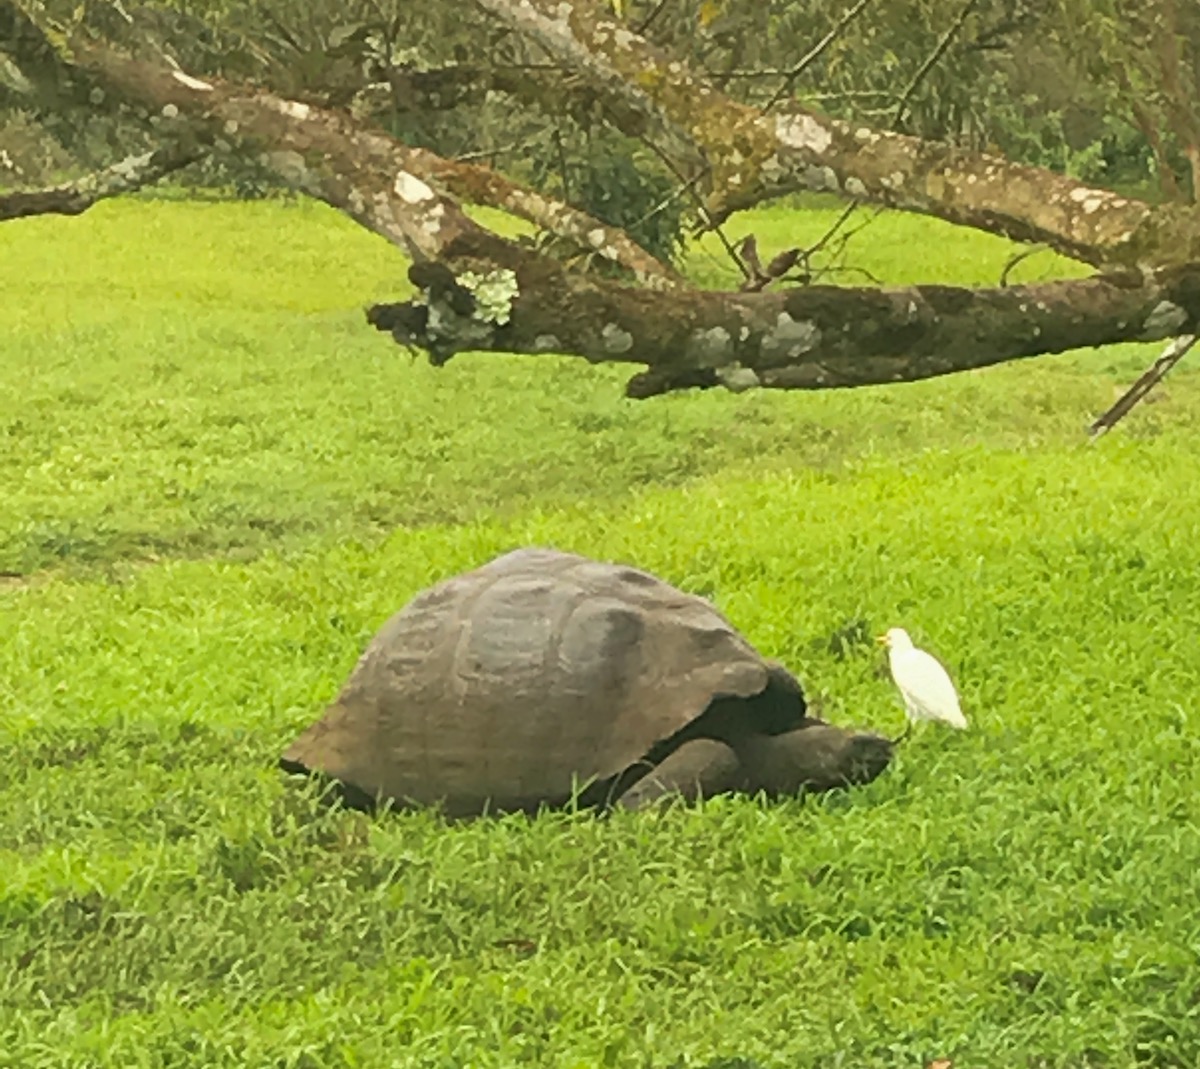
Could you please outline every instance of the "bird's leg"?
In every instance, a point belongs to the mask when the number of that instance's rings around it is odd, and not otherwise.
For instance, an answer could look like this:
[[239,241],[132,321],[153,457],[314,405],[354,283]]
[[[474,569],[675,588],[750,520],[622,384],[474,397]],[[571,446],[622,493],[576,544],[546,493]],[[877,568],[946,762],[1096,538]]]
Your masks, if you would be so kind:
[[892,745],[895,746],[900,744],[907,740],[913,729],[913,721],[908,718],[904,731],[897,737],[891,741]]

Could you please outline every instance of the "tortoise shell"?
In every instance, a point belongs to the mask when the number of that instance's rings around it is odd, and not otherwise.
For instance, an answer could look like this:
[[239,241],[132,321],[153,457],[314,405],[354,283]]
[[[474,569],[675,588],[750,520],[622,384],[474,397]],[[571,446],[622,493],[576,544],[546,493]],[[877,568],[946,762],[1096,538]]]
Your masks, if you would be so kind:
[[[323,773],[373,800],[387,799],[398,805],[439,805],[451,816],[561,804],[588,783],[609,782],[640,762],[647,767],[711,707],[750,722],[766,713],[772,723],[746,730],[782,731],[804,722],[805,705],[799,685],[782,667],[762,658],[711,603],[635,568],[548,549],[524,547],[430,587],[388,620],[366,649],[340,693],[321,718],[290,745],[281,762],[288,770]],[[737,702],[770,691],[773,701]]]

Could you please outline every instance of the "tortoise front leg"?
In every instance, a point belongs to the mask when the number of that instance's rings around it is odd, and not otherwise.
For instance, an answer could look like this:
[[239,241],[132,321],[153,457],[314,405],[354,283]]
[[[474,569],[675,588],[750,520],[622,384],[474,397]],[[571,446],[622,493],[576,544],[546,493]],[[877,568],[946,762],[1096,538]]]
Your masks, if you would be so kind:
[[857,733],[820,721],[813,721],[802,727],[773,736],[750,736],[738,741],[738,754],[751,791],[761,790],[772,796],[794,795],[802,791],[819,792],[870,782],[883,772],[891,761],[894,745],[890,739],[873,733]]
[[738,789],[745,783],[738,758],[730,746],[717,740],[698,738],[683,743],[617,799],[617,805],[627,809],[640,809],[667,796],[678,798],[689,802]]

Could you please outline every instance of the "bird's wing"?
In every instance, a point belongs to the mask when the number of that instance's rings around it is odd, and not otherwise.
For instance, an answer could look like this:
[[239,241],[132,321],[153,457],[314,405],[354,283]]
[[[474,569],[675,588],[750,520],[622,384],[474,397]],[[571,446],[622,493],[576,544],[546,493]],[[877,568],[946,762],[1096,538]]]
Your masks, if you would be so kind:
[[902,680],[897,681],[900,688],[908,700],[931,715],[941,719],[949,718],[958,719],[962,718],[958,695],[953,683],[945,669],[931,654],[919,649],[914,649],[904,654]]

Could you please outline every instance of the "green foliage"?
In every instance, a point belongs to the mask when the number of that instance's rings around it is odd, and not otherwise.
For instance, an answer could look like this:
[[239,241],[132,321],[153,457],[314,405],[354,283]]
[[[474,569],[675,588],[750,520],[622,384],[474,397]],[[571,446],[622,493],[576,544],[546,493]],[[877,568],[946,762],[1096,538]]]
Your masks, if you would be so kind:
[[[1200,756],[1191,704],[1200,681],[1193,642],[1200,620],[1200,504],[1193,492],[1200,377],[1185,368],[1098,447],[1082,447],[1082,425],[1149,356],[1145,346],[1077,355],[913,385],[826,394],[690,394],[633,404],[618,396],[622,371],[551,358],[462,357],[435,371],[364,328],[361,305],[403,291],[395,252],[326,209],[302,204],[198,205],[137,201],[103,204],[77,220],[32,219],[0,229],[0,453],[0,571],[21,571],[0,592],[0,1066],[251,1066],[856,1067],[886,1069],[948,1057],[972,1067],[1188,1067],[1200,1063],[1200,968],[1193,874],[1200,860]],[[773,805],[743,799],[601,822],[561,813],[448,826],[428,813],[369,819],[321,806],[314,788],[278,776],[275,755],[328,701],[379,624],[420,587],[516,544],[535,542],[633,561],[714,598],[763,651],[793,665],[830,718],[896,730],[903,716],[867,635],[899,622],[944,659],[960,683],[971,732],[922,731],[883,778],[862,791]],[[1002,241],[915,220],[884,216],[859,236],[857,261],[886,279],[990,280],[1011,250]],[[738,218],[768,253],[821,232],[833,213],[822,208]],[[1050,256],[1024,262],[1022,279],[1068,270]],[[691,261],[698,275],[719,282],[706,244]]]
[[[528,148],[529,160],[515,168],[522,179],[568,202],[608,224],[622,228],[643,247],[665,263],[676,263],[683,249],[685,221],[694,215],[694,203],[678,192],[679,182],[654,155],[634,141],[615,132],[599,129],[583,135],[562,136],[557,130],[533,140]],[[545,242],[553,245],[559,240],[548,235]]]

